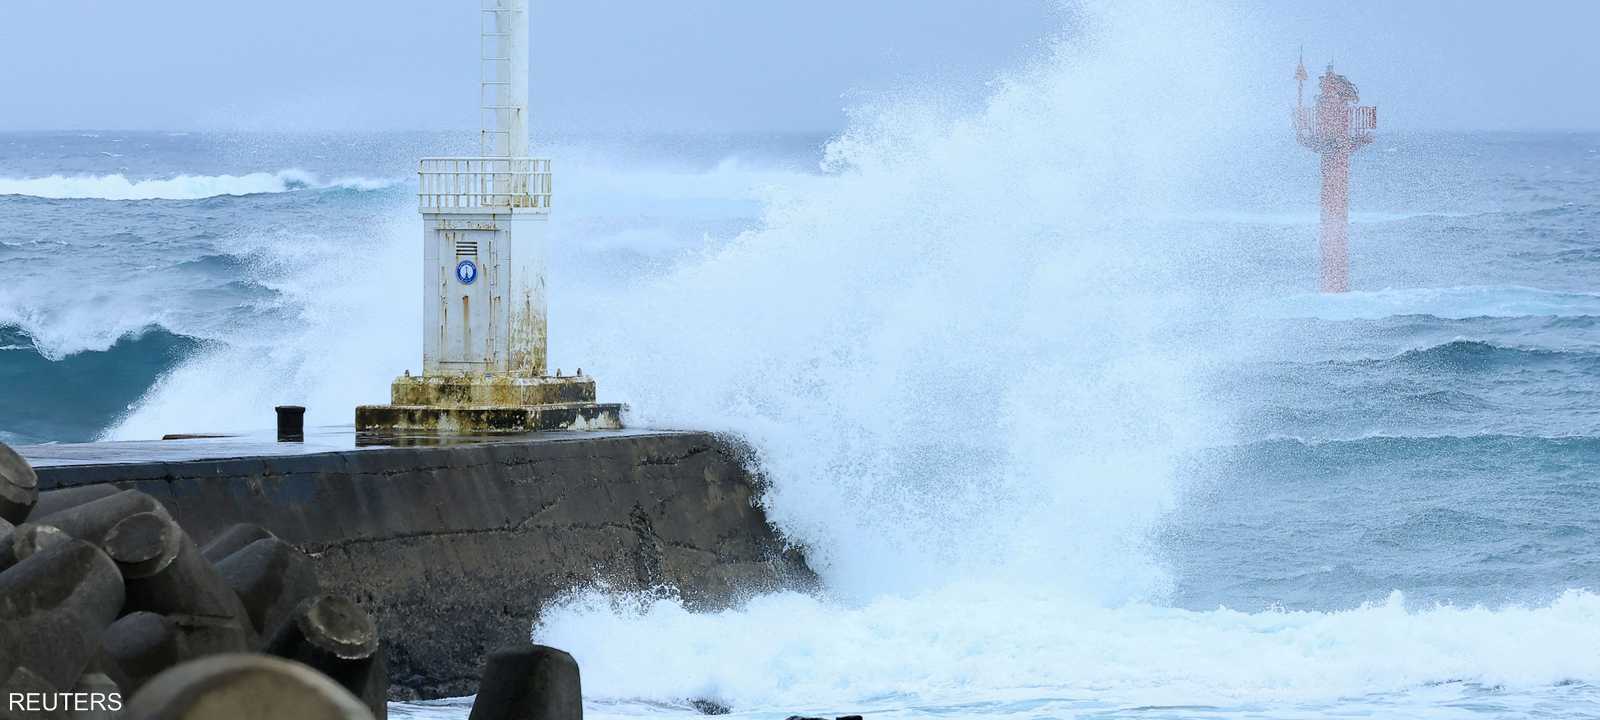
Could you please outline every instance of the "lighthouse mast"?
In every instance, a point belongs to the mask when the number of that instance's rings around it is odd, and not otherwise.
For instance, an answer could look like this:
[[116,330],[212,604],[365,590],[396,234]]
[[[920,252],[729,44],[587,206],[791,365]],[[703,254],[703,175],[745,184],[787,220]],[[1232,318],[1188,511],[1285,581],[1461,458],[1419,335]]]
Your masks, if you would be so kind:
[[1323,292],[1348,292],[1349,159],[1352,153],[1371,142],[1376,123],[1376,106],[1358,106],[1359,94],[1355,85],[1345,77],[1334,72],[1330,64],[1319,80],[1319,90],[1313,106],[1305,107],[1303,89],[1308,76],[1302,59],[1294,72],[1298,87],[1294,121],[1297,139],[1300,144],[1319,154],[1321,167],[1320,254],[1320,287]]

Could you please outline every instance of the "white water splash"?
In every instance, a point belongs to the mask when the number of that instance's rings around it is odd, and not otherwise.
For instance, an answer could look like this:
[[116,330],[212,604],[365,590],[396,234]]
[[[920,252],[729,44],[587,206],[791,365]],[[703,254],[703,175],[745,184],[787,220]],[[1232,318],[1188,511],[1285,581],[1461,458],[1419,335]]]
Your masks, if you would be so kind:
[[[773,485],[764,502],[779,525],[807,548],[835,591],[862,598],[996,576],[1106,601],[1159,597],[1166,579],[1141,547],[1147,529],[1172,501],[1174,458],[1212,433],[1217,424],[1191,378],[1205,341],[1192,335],[1199,314],[1189,279],[1194,244],[1147,220],[1184,198],[1200,163],[1189,150],[1215,142],[1214,129],[1188,120],[1231,103],[1219,18],[1163,8],[1129,6],[1081,19],[1085,34],[1003,82],[975,116],[948,111],[931,100],[860,111],[854,128],[828,146],[825,178],[792,190],[766,208],[761,225],[723,248],[583,313],[567,326],[585,328],[583,343],[564,353],[594,370],[607,397],[632,403],[643,423],[733,431],[755,443]],[[1167,72],[1177,57],[1190,57],[1182,74]],[[1186,108],[1184,113],[1150,113],[1152,107]]]

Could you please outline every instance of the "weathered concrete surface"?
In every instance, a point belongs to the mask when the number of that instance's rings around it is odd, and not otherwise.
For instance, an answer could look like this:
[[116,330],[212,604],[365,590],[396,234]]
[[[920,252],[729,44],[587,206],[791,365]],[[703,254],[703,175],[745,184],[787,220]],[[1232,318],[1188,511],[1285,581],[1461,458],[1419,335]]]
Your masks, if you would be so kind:
[[574,430],[621,430],[623,405],[596,403],[595,380],[584,376],[548,377],[522,377],[500,374],[490,375],[407,376],[396,379],[391,387],[391,405],[359,405],[354,412],[357,431],[386,433],[416,431],[462,434]]
[[361,405],[356,407],[355,424],[359,431],[393,432],[418,431],[457,434],[498,433],[520,433],[555,430],[617,430],[622,428],[623,405],[617,404],[579,403],[524,406]]
[[509,643],[525,642],[539,609],[560,593],[599,580],[620,591],[675,586],[690,607],[713,609],[754,591],[812,585],[814,578],[797,551],[788,551],[753,501],[757,488],[730,445],[707,433],[637,433],[554,437],[436,447],[368,448],[306,454],[88,465],[57,465],[38,468],[40,489],[107,483],[141,490],[160,499],[179,523],[201,544],[239,521],[259,524],[313,556],[325,592],[353,598],[372,615],[384,640],[395,697],[439,697],[472,693],[486,654]]
[[516,377],[508,375],[467,375],[409,376],[398,378],[391,384],[391,404],[396,405],[451,406],[487,405],[492,406],[525,406],[570,403],[593,403],[597,400],[595,379],[585,376],[543,377]]

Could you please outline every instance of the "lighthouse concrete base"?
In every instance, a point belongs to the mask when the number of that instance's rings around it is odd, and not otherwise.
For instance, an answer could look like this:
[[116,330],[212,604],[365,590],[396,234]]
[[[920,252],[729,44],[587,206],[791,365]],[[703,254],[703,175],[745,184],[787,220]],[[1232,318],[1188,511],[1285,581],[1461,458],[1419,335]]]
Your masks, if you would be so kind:
[[381,433],[414,432],[453,434],[517,433],[559,430],[621,430],[624,405],[597,403],[594,379],[586,376],[525,378],[521,377],[459,375],[412,377],[400,377],[391,385],[391,404],[356,407],[356,431]]

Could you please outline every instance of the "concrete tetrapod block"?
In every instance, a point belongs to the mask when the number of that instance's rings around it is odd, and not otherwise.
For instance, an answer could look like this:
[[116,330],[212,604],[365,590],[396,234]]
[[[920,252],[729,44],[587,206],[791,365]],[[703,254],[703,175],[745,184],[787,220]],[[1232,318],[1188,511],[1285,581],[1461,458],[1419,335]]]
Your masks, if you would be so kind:
[[143,512],[152,512],[171,519],[165,508],[154,497],[135,490],[127,490],[32,519],[34,523],[54,526],[71,536],[101,546],[106,536],[117,523],[131,515]]
[[0,572],[16,563],[15,560],[10,554],[11,543],[13,534],[16,528],[13,524],[0,517]]
[[0,676],[10,677],[18,667],[27,668],[55,688],[71,688],[98,652],[103,631],[116,619],[124,602],[123,582],[114,562],[96,547],[82,541],[69,540],[43,549],[0,574]]
[[[27,667],[16,667],[8,676],[0,680],[0,720],[67,720],[68,716],[62,708],[58,689]],[[20,707],[14,708],[11,699],[14,694],[20,696]]]
[[139,512],[125,517],[106,533],[104,544],[106,551],[117,564],[126,582],[126,611],[146,611],[169,615],[183,615],[223,622],[216,624],[218,632],[226,630],[230,624],[245,648],[253,645],[256,639],[243,605],[215,568],[201,557],[193,542],[165,513]]
[[291,621],[283,624],[266,648],[270,654],[301,662],[324,673],[361,698],[375,718],[387,718],[387,670],[375,625],[366,611],[348,600],[337,596],[319,595],[303,602],[296,608]]
[[73,706],[68,716],[74,720],[113,720],[120,717],[120,711],[122,707],[122,693],[117,683],[104,673],[91,671],[84,674],[73,688]]
[[111,484],[96,484],[69,488],[41,491],[30,517],[41,518],[61,511],[120,493],[123,489]]
[[359,700],[335,682],[305,665],[264,655],[226,654],[190,661],[162,672],[131,698],[125,717],[134,720],[372,720],[372,715]]
[[569,653],[548,646],[530,645],[506,648],[491,654],[487,659],[479,689],[468,720],[582,720],[581,680],[577,663]]
[[103,651],[108,671],[116,682],[129,693],[136,692],[151,678],[168,668],[190,659],[176,623],[166,616],[148,612],[134,612],[120,618],[105,631],[102,642]]
[[0,517],[14,524],[20,524],[28,517],[38,497],[37,476],[29,463],[4,443],[0,443]]
[[253,542],[221,559],[216,565],[218,573],[239,598],[260,637],[272,639],[284,623],[290,620],[301,603],[319,594],[319,583],[313,561],[297,549],[273,536]]
[[259,540],[276,537],[271,533],[258,525],[247,523],[239,523],[230,526],[219,533],[202,547],[201,553],[204,558],[214,563],[219,563],[225,558]]
[[0,570],[6,569],[46,548],[65,541],[72,539],[54,526],[25,523],[14,528],[11,533],[0,541]]
[[129,693],[135,692],[158,673],[177,664],[209,655],[246,652],[252,649],[235,623],[209,618],[181,615],[170,616],[141,611],[126,615],[111,625],[103,635],[102,648],[107,673]]

